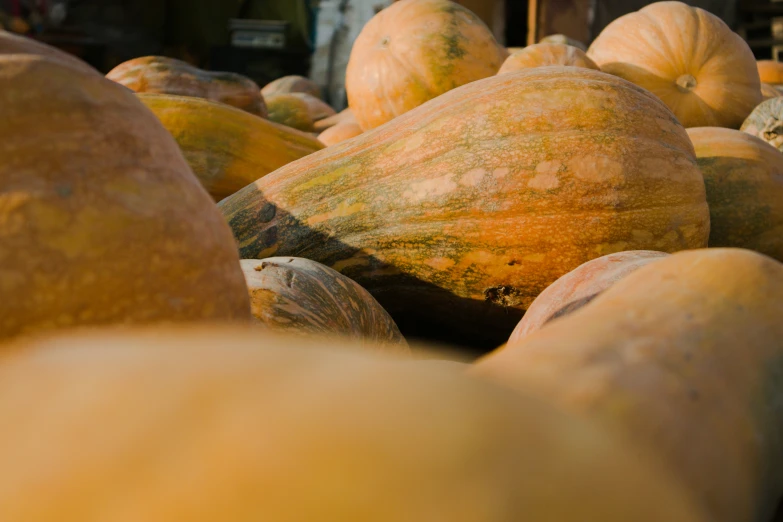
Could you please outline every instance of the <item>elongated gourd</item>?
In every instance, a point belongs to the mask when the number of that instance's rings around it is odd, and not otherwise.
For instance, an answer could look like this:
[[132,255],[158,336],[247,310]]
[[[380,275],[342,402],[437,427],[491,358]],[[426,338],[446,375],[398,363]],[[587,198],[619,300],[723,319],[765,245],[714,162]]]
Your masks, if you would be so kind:
[[625,277],[584,308],[481,360],[474,369],[474,373],[547,398],[572,411],[626,433],[628,438],[647,446],[688,486],[716,522],[740,522],[770,520],[783,489],[783,335],[783,264],[763,255],[743,249],[704,249],[678,253],[650,264]]

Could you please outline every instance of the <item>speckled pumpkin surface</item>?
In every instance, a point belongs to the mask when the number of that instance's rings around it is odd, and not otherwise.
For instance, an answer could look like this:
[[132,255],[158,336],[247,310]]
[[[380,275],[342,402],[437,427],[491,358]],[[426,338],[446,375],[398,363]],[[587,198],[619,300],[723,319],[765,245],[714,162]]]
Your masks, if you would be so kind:
[[314,117],[306,100],[293,94],[276,94],[265,97],[269,113],[268,117],[270,121],[305,132],[311,132],[314,128]]
[[90,73],[101,74],[85,62],[71,54],[33,39],[11,33],[0,28],[0,55],[23,54],[29,54],[42,56],[52,60],[56,60],[61,62],[86,73]]
[[262,88],[261,92],[263,96],[279,94],[302,93],[306,93],[321,100],[322,96],[320,87],[310,79],[296,75],[290,75],[278,79],[271,82]]
[[172,58],[159,56],[148,56],[134,59],[119,65],[105,76],[139,93],[156,93],[203,98],[227,104],[259,116],[266,117],[267,110],[258,85],[247,77],[234,73],[202,70],[183,61]]
[[552,321],[571,314],[585,306],[618,281],[639,268],[669,255],[662,252],[633,250],[606,255],[583,264],[561,277],[540,294],[532,303],[508,340],[508,344],[517,344],[526,337]]
[[547,43],[562,44],[572,46],[577,48],[583,51],[587,51],[587,46],[583,42],[573,39],[562,34],[553,34],[545,37],[541,39],[539,43]]
[[218,201],[232,194],[261,177],[278,168],[324,147],[318,140],[294,130],[254,116],[230,106],[198,98],[153,94],[138,94],[139,98],[158,118],[175,139],[193,171],[210,194]]
[[334,126],[327,129],[318,136],[318,140],[326,146],[334,145],[359,135],[363,132],[360,126],[354,122],[341,122]]
[[536,393],[566,408],[628,434],[629,438],[648,446],[686,485],[708,511],[711,521],[738,522],[770,520],[783,490],[783,426],[782,422],[783,388],[783,264],[760,254],[742,249],[704,249],[679,253],[640,268],[617,283],[579,311],[480,361],[473,372],[528,392]]
[[687,129],[695,148],[698,162],[704,176],[711,219],[711,229],[709,243],[710,247],[740,247],[758,251],[783,262],[783,154],[760,139],[743,132],[728,129],[708,128]]
[[763,100],[767,100],[772,98],[783,97],[783,92],[773,85],[765,83],[761,83],[761,89]]
[[783,85],[783,63],[770,60],[761,60],[757,62],[757,67],[761,82],[773,85]]
[[111,332],[38,341],[8,348],[18,354],[0,359],[0,415],[5,421],[0,434],[0,519],[10,521],[105,522],[218,522],[259,521],[278,522],[520,522],[706,522],[680,488],[655,463],[593,425],[541,402],[464,375],[461,365],[441,362],[410,362],[341,349],[346,343],[310,342],[256,332],[196,329]]
[[766,100],[758,105],[748,117],[741,127],[741,131],[760,138],[779,150],[783,152],[783,98],[777,97]]
[[500,68],[498,75],[530,68],[552,66],[567,66],[582,67],[597,70],[601,70],[583,51],[573,46],[551,43],[540,43],[525,48],[509,56]]
[[462,6],[448,0],[403,0],[394,3],[373,17],[364,27],[353,45],[346,73],[346,88],[349,104],[360,126],[365,130],[377,127],[433,98],[462,85],[496,74],[507,55],[505,48],[499,45],[491,32],[478,16]]
[[603,71],[625,78],[647,89],[665,102],[685,127],[714,126],[737,128],[761,100],[760,83],[755,57],[745,41],[716,16],[702,9],[689,6],[680,2],[666,1],[651,4],[637,12],[620,17],[607,26],[591,45],[587,53]]
[[278,257],[262,260],[242,260],[241,264],[248,286],[251,302],[251,310],[255,320],[273,330],[294,334],[349,337],[365,341],[365,345],[382,347],[399,351],[407,351],[407,344],[393,320],[369,293],[352,280],[321,264],[307,259],[288,257]]
[[238,240],[243,259],[287,255],[305,257],[326,264],[360,283],[390,312],[406,337],[418,328],[432,328],[436,336],[454,335],[457,342],[479,337],[494,347],[505,341],[533,299],[559,277],[592,258],[621,250],[648,249],[670,251],[707,246],[709,223],[704,185],[688,135],[658,99],[627,81],[600,72],[578,68],[541,68],[485,79],[446,94],[405,115],[393,123],[289,164],[223,201],[220,205]]
[[172,137],[130,91],[100,76],[34,55],[0,56],[0,219],[0,338],[77,325],[178,321],[249,319],[248,299],[233,237],[215,205],[189,168]]

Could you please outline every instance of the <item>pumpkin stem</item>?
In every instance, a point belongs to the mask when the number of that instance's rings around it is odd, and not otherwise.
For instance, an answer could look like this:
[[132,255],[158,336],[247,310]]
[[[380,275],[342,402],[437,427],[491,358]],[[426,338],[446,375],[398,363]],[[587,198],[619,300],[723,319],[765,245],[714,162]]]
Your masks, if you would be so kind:
[[774,117],[770,117],[765,123],[765,125],[760,134],[767,141],[775,139],[780,135],[783,134],[783,122]]
[[696,87],[698,83],[695,77],[689,74],[685,74],[676,79],[676,83],[680,91],[686,93],[692,91]]

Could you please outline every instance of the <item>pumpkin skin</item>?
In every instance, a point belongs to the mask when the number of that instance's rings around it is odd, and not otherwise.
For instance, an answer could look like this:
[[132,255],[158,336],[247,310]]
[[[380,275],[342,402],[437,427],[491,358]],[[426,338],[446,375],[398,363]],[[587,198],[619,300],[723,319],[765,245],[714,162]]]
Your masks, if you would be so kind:
[[762,60],[757,62],[757,69],[760,77],[760,81],[772,85],[783,85],[783,63],[770,60]]
[[600,70],[600,68],[578,48],[562,44],[542,43],[530,46],[510,56],[501,67],[498,74],[504,74],[529,68],[552,66],[572,66]]
[[561,277],[540,294],[533,302],[513,332],[507,344],[516,344],[532,333],[554,320],[571,314],[589,303],[618,281],[639,268],[669,255],[662,252],[637,250],[610,254],[587,262]]
[[748,117],[741,127],[742,131],[751,135],[759,138],[783,152],[783,99],[776,97],[767,100],[758,105]]
[[[707,246],[709,217],[703,183],[688,135],[662,103],[649,93],[621,79],[589,69],[549,67],[493,77],[454,90],[387,125],[289,164],[219,203],[238,240],[243,259],[292,254],[321,262],[359,282],[389,311],[406,337],[422,335],[449,342],[483,342],[492,348],[504,342],[534,298],[559,277],[594,257],[629,249],[677,250]],[[432,332],[416,332],[431,325]]]
[[[3,238],[0,252],[0,338],[59,328],[98,324],[249,319],[249,303],[234,240],[219,211],[190,170],[172,137],[131,91],[97,75],[34,55],[0,56],[0,158],[0,232]],[[45,113],[46,125],[40,126]]]
[[408,352],[407,344],[393,320],[369,293],[353,281],[324,265],[303,258],[279,257],[262,260],[242,260],[241,264],[247,283],[250,296],[252,314],[256,321],[275,331],[304,335],[340,336],[364,340],[367,345]]
[[780,341],[783,337],[783,265],[761,254],[742,249],[704,249],[678,253],[650,264],[625,277],[581,310],[478,362],[473,372],[547,398],[566,408],[625,433],[640,444],[645,444],[679,477],[707,509],[711,521],[734,522],[769,520],[783,491],[783,446],[780,442],[783,358]]
[[353,45],[346,72],[346,90],[349,104],[359,125],[365,130],[377,127],[433,98],[462,85],[496,74],[507,55],[506,49],[498,44],[489,28],[471,11],[449,0],[402,0],[376,14],[364,27]]
[[215,201],[219,201],[258,179],[282,166],[323,148],[322,144],[314,138],[294,130],[257,117],[230,106],[199,98],[154,94],[138,94],[139,98],[158,118],[175,139],[192,170]]
[[196,97],[224,103],[258,116],[266,117],[267,110],[258,85],[247,77],[234,73],[205,71],[183,61],[172,58],[159,56],[146,56],[127,61],[119,65],[109,72],[106,77],[139,93],[152,93]]
[[277,94],[306,93],[318,99],[322,99],[322,95],[320,87],[313,81],[302,76],[294,75],[290,75],[278,79],[271,82],[262,88],[261,92],[264,97]]
[[739,247],[757,251],[783,262],[783,154],[757,137],[736,130],[716,128],[696,128],[687,130],[695,148],[698,163],[704,176],[710,213],[711,227],[709,242],[710,247]]
[[340,123],[324,131],[318,136],[318,140],[327,146],[333,145],[362,134],[362,130],[356,122],[348,122],[346,123]]
[[772,98],[783,97],[783,91],[781,91],[774,86],[766,83],[762,83],[761,88],[762,96],[765,101]]
[[567,45],[578,48],[583,51],[587,51],[587,46],[583,42],[573,39],[562,34],[553,34],[545,37],[541,39],[539,43],[550,43]]
[[707,522],[675,483],[653,461],[588,423],[545,404],[464,375],[459,365],[440,362],[412,362],[341,349],[345,343],[308,342],[256,332],[200,328],[193,331],[105,332],[38,341],[8,348],[17,354],[0,359],[0,414],[9,422],[0,433],[0,517],[4,520],[55,520],[59,522],[188,521],[200,522],[255,520],[282,522],[431,522],[434,518],[458,522],[582,522],[592,520],[607,522]]
[[692,7],[680,2],[656,2],[636,12],[620,17],[604,29],[590,47],[587,53],[603,71],[625,78],[651,91],[666,103],[685,127],[716,126],[738,128],[751,111],[761,102],[760,82],[755,59],[747,43],[716,16],[702,9]]
[[75,56],[65,52],[59,49],[30,38],[18,35],[4,30],[0,27],[0,55],[23,54],[29,54],[42,56],[51,60],[55,60],[86,73],[101,74],[88,64]]
[[329,117],[335,116],[337,113],[333,108],[321,100],[306,93],[292,93],[289,95],[302,100],[307,104],[309,114],[314,122]]
[[307,101],[291,94],[279,94],[266,97],[266,101],[268,109],[268,116],[269,120],[279,124],[305,132],[310,132],[314,130],[314,119]]
[[356,120],[350,108],[347,108],[342,111],[332,116],[327,117],[314,123],[314,130],[318,132],[322,132],[327,129],[340,123],[356,123]]

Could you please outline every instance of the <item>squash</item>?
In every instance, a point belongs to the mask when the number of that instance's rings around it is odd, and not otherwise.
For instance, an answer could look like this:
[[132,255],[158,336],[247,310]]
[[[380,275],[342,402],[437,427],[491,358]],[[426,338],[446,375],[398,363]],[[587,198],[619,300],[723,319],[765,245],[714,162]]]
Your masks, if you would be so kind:
[[704,176],[710,213],[711,226],[709,242],[710,247],[739,247],[757,251],[783,261],[783,154],[757,137],[736,130],[717,128],[696,128],[687,130],[695,148],[698,163]]
[[548,43],[568,45],[579,49],[583,51],[587,51],[587,47],[584,43],[580,41],[566,36],[562,34],[554,34],[545,37],[540,40],[539,43]]
[[318,136],[318,140],[327,146],[333,145],[362,134],[362,130],[356,122],[349,122],[347,123],[340,123],[324,131]]
[[271,82],[262,88],[261,92],[264,97],[271,95],[297,93],[305,93],[322,100],[322,94],[321,89],[316,83],[309,79],[302,76],[294,75],[290,75],[278,79]]
[[322,144],[314,138],[294,130],[257,117],[230,106],[199,98],[154,94],[138,94],[139,98],[158,118],[175,139],[193,171],[211,196],[217,201],[229,196],[252,182],[284,165],[323,148]]
[[340,349],[344,343],[306,342],[247,330],[198,329],[87,333],[11,346],[5,350],[17,353],[0,358],[0,415],[5,421],[0,434],[0,519],[8,521],[109,522],[129,521],[426,522],[437,520],[465,522],[585,522],[707,522],[691,501],[654,461],[589,423],[547,405],[464,375],[459,367],[439,362],[409,362]]
[[744,132],[757,137],[783,152],[783,99],[776,97],[767,100],[758,105],[748,117],[742,125],[740,129]]
[[336,111],[330,106],[321,100],[307,93],[292,93],[289,95],[302,100],[307,104],[308,111],[313,121],[315,122],[329,117],[336,116]]
[[449,0],[400,0],[378,13],[366,24],[353,44],[346,73],[346,89],[349,105],[363,130],[374,128],[456,87],[496,74],[507,55],[506,49],[498,44],[489,28],[471,11]]
[[350,108],[347,108],[342,111],[332,116],[327,117],[314,123],[314,130],[319,133],[340,123],[356,123],[356,120]]
[[702,9],[689,6],[680,2],[669,1],[653,3],[637,12],[620,17],[606,27],[592,44],[587,53],[603,71],[625,78],[651,91],[666,103],[685,127],[716,126],[738,128],[751,111],[761,102],[760,82],[754,56],[747,43],[716,16]]
[[57,48],[27,37],[19,35],[0,29],[0,55],[27,54],[42,56],[51,60],[55,60],[86,73],[101,74],[96,70],[85,62],[73,55],[63,51]]
[[135,92],[165,94],[202,98],[224,103],[258,116],[266,117],[267,110],[258,85],[248,78],[235,73],[225,72],[211,72],[200,69],[186,62],[172,58],[160,56],[146,56],[127,61],[119,65],[109,72],[106,77],[129,88]]
[[270,121],[305,132],[312,132],[314,129],[314,119],[307,101],[291,94],[278,94],[266,96],[266,101],[268,109],[268,117]]
[[407,345],[393,320],[369,293],[350,279],[319,263],[302,258],[280,257],[261,260],[242,260],[241,264],[247,282],[251,303],[251,310],[255,320],[272,330],[304,335],[341,336],[365,340],[366,344],[380,346],[390,349],[407,351]]
[[762,96],[765,101],[772,98],[783,97],[783,92],[771,84],[763,83],[761,85]]
[[510,55],[516,52],[520,51],[524,49],[524,47],[507,47],[506,50],[508,55]]
[[743,249],[704,249],[678,253],[642,267],[613,285],[588,306],[479,361],[472,372],[540,396],[612,428],[647,447],[682,480],[715,522],[740,522],[769,520],[783,491],[783,447],[781,415],[783,400],[783,345],[783,264],[765,256]]
[[419,327],[429,329],[438,341],[472,342],[482,339],[492,348],[505,340],[535,297],[556,279],[590,259],[616,251],[640,249],[670,251],[707,246],[709,217],[702,175],[698,169],[689,137],[667,108],[651,94],[621,79],[591,69],[550,67],[491,77],[451,91],[385,126],[301,159],[255,182],[219,204],[234,231],[243,258],[295,255],[321,262],[354,279],[376,297],[409,338]]
[[59,328],[96,324],[249,319],[249,302],[234,241],[226,223],[185,162],[173,138],[130,91],[94,73],[37,55],[0,55],[0,61],[0,190],[0,338]]
[[540,294],[532,303],[510,337],[507,344],[517,344],[529,335],[554,320],[569,315],[585,306],[618,281],[639,268],[669,255],[663,252],[636,250],[610,254],[587,262],[561,277]]
[[761,82],[773,85],[783,85],[783,63],[770,60],[762,60],[757,62],[757,68]]
[[543,43],[530,46],[510,56],[501,67],[498,74],[504,74],[529,68],[552,66],[567,66],[582,67],[597,70],[601,69],[578,48],[561,44]]

